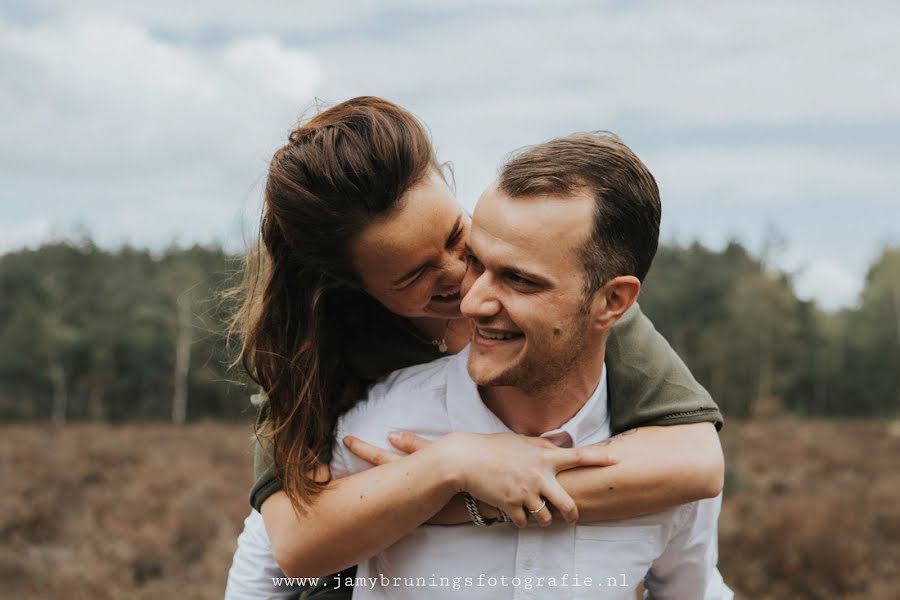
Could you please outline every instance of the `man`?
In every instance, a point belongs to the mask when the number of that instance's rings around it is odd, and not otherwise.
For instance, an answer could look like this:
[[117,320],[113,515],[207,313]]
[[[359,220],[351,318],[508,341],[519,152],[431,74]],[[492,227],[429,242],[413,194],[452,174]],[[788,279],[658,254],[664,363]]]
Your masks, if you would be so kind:
[[[603,349],[610,329],[635,301],[657,249],[661,208],[657,187],[647,168],[617,137],[607,134],[577,134],[526,149],[505,165],[496,183],[482,195],[475,210],[469,242],[469,266],[463,285],[462,312],[473,321],[472,343],[465,352],[429,364],[399,371],[370,389],[369,398],[339,420],[337,439],[350,435],[385,446],[392,428],[438,436],[455,431],[489,433],[509,431],[544,438],[561,447],[599,444],[610,437]],[[354,598],[533,598],[631,598],[642,579],[654,598],[732,598],[717,571],[716,523],[722,497],[693,503],[650,516],[598,525],[568,525],[557,520],[549,527],[520,529],[502,523],[474,534],[465,527],[422,527],[359,566]],[[330,470],[336,479],[370,467],[338,443]],[[522,509],[533,516],[550,509],[539,498]]]

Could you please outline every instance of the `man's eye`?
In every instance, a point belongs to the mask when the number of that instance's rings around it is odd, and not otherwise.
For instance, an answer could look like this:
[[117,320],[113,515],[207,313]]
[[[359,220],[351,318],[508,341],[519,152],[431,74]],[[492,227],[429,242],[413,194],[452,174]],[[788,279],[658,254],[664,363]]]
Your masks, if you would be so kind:
[[511,281],[515,283],[526,285],[533,285],[533,282],[518,275],[514,274],[510,274],[506,277]]

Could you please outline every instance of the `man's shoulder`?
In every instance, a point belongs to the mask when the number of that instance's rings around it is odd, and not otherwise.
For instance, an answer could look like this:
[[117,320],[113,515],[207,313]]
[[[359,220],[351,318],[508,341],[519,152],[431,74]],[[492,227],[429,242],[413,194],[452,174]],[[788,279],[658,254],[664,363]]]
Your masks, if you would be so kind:
[[417,365],[394,371],[371,386],[366,397],[340,418],[339,427],[352,432],[360,422],[368,422],[378,415],[398,415],[397,411],[418,411],[436,407],[445,408],[447,374],[455,356],[448,356],[421,365]]
[[370,390],[369,396],[380,395],[396,395],[426,389],[433,389],[440,388],[446,385],[446,378],[449,366],[460,357],[451,355],[426,363],[412,366],[394,371],[381,380],[375,383]]
[[411,431],[432,440],[450,432],[450,424],[446,403],[446,386],[448,371],[454,357],[445,357],[429,363],[395,371],[371,387],[366,398],[339,419],[336,432],[336,442],[333,448],[332,475],[338,478],[367,469],[371,466],[348,451],[342,442],[345,436],[351,435],[385,449],[392,449],[387,435],[393,430]]

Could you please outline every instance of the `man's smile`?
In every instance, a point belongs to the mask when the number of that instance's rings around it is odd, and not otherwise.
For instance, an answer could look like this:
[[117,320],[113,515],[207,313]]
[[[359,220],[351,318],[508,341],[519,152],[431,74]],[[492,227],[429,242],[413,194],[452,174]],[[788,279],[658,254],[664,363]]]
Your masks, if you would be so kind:
[[475,326],[473,336],[473,343],[478,346],[491,347],[515,343],[525,338],[523,333],[516,331],[506,330],[491,328],[483,328]]

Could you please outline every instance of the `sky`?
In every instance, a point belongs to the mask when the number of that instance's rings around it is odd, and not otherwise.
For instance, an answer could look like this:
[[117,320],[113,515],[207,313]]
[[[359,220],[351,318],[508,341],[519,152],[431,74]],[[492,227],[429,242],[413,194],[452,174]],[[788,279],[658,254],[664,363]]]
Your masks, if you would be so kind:
[[235,3],[208,0],[136,2],[2,0],[0,10],[0,253],[86,232],[109,248],[125,243],[159,249],[175,244],[216,242],[238,252],[253,238],[261,206],[261,187],[268,160],[298,121],[321,105],[360,95],[380,95],[407,107],[429,126],[440,158],[454,163],[458,200],[471,210],[509,151],[577,130],[616,131],[650,167],[660,186],[663,204],[662,242],[686,244],[696,240],[717,249],[733,238],[794,276],[796,292],[830,310],[856,304],[869,265],[885,245],[900,241],[900,2],[604,2],[459,0],[441,3],[419,0]]

